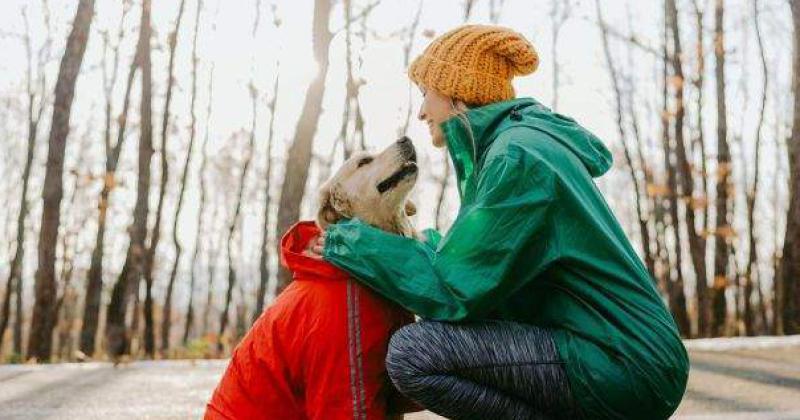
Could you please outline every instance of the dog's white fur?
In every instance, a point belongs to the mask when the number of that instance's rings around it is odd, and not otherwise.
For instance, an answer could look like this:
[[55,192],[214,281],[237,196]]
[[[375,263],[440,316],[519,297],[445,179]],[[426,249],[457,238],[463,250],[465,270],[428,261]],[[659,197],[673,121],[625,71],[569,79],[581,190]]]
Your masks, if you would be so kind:
[[[364,151],[355,152],[321,188],[319,194],[319,207],[316,223],[323,230],[330,224],[345,218],[356,217],[371,225],[386,231],[409,237],[419,237],[409,218],[417,212],[415,206],[407,197],[416,181],[418,172],[416,168],[415,153],[409,140],[395,142],[377,154]],[[405,168],[407,174],[389,189],[383,192],[379,191],[378,186]]]

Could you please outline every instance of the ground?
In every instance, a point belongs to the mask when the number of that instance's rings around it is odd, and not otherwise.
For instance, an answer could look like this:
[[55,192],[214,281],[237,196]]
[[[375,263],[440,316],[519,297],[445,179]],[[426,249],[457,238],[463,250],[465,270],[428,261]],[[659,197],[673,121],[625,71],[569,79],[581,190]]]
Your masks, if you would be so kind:
[[[226,365],[226,361],[145,361],[132,363],[116,369],[105,363],[0,366],[0,418],[5,419],[185,419],[202,417],[204,405]],[[706,341],[696,340],[690,345],[691,370],[687,391],[675,419],[800,419],[800,336],[775,343],[743,339]],[[417,420],[430,420],[439,418],[430,414],[420,413],[406,418]]]

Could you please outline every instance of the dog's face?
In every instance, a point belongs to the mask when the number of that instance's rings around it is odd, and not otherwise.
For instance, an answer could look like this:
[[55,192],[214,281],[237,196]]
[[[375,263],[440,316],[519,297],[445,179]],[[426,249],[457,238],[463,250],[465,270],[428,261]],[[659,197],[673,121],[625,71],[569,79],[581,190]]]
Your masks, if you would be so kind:
[[317,223],[321,229],[343,218],[357,217],[376,227],[399,234],[409,234],[406,217],[415,214],[414,206],[406,198],[416,181],[418,173],[415,149],[410,139],[404,137],[377,154],[364,151],[355,152],[323,186],[320,192],[320,204]]

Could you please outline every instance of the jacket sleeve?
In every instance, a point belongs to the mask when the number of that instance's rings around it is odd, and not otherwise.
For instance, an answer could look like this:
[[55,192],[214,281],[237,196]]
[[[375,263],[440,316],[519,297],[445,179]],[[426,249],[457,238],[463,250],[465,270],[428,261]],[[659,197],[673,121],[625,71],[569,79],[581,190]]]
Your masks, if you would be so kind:
[[424,239],[424,243],[434,250],[438,247],[438,245],[441,240],[441,234],[436,230],[432,228],[430,228],[423,230]]
[[350,273],[385,297],[426,319],[456,321],[486,315],[501,301],[542,271],[556,258],[558,248],[549,219],[555,192],[554,173],[544,162],[531,156],[505,154],[493,158],[485,163],[477,182],[475,200],[469,205],[463,206],[447,235],[435,247],[417,240],[385,232],[354,218],[329,226],[325,234],[324,258]]

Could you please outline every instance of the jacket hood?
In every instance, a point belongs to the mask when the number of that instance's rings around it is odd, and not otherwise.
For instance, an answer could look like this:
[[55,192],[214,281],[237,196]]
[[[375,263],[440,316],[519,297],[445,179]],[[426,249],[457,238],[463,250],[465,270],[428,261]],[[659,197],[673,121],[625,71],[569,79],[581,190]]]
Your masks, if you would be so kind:
[[310,257],[303,253],[311,239],[320,234],[320,230],[314,221],[301,221],[291,226],[282,237],[281,242],[281,264],[292,272],[293,280],[316,279],[346,280],[349,276],[346,272],[338,268],[326,261]]
[[461,172],[471,173],[475,165],[479,165],[486,152],[501,130],[515,126],[525,126],[547,134],[552,140],[560,143],[569,149],[584,165],[592,177],[597,177],[607,172],[613,162],[611,154],[601,140],[570,117],[557,113],[530,97],[525,97],[490,104],[468,110],[466,114],[474,141],[470,137],[462,120],[457,116],[450,118],[440,125],[447,139],[457,173],[461,166]]

